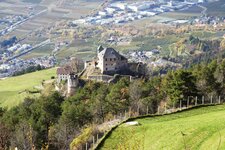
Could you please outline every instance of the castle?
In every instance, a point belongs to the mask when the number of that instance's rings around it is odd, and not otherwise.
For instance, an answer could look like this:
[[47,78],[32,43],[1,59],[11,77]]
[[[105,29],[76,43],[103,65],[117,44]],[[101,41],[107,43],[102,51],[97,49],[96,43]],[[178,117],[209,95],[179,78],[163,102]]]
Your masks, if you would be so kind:
[[91,66],[95,68],[99,68],[100,69],[102,74],[113,74],[127,67],[128,63],[128,59],[118,53],[115,49],[111,48],[104,48],[101,46],[99,46],[97,50],[98,50],[97,58],[95,60],[91,61],[87,61],[85,64],[85,68],[88,68],[86,67]]
[[[81,72],[79,76],[83,76],[84,79],[100,81],[108,82],[114,78],[114,76],[109,76],[124,71],[128,68],[128,59],[122,55],[118,53],[115,49],[111,48],[104,48],[100,45],[97,50],[98,51],[97,56],[94,60],[85,62],[85,67],[83,71]],[[71,95],[75,92],[75,88],[78,87],[79,83],[79,79],[78,75],[75,74],[72,67],[67,65],[68,66],[58,68],[57,71],[57,81],[58,85],[57,90],[63,90],[59,88],[62,82],[65,82],[67,87],[67,95]],[[87,75],[84,77],[83,73]]]

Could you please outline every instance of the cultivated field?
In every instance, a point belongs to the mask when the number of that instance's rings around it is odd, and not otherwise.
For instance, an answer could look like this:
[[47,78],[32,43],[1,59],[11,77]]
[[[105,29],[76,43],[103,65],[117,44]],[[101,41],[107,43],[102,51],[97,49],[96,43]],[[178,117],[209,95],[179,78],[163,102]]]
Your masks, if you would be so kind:
[[24,100],[25,97],[30,96],[38,96],[38,94],[29,94],[25,91],[28,90],[34,90],[35,85],[36,86],[40,86],[42,81],[45,80],[49,80],[51,77],[56,75],[56,69],[54,68],[52,69],[50,69],[27,74],[21,76],[13,77],[8,78],[3,80],[0,80],[0,107],[7,107],[9,108],[17,105]]
[[179,150],[183,149],[200,150],[213,150],[217,149],[224,150],[225,148],[225,105],[220,105],[216,106],[211,106],[199,108],[178,113],[170,115],[140,119],[134,120],[139,122],[142,125],[136,126],[128,127],[123,124],[116,129],[109,137],[105,142],[101,149],[101,150],[116,149],[134,149],[157,150],[161,149],[170,150]]

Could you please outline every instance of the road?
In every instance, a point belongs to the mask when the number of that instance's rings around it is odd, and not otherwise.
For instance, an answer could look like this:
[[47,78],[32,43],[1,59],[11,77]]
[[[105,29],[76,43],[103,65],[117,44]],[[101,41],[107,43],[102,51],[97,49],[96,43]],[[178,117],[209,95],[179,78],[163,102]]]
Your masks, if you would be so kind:
[[44,10],[43,10],[33,15],[29,15],[28,18],[26,18],[18,22],[17,22],[9,27],[7,27],[4,29],[0,31],[0,36],[2,36],[6,35],[11,32],[15,30],[19,26],[23,24],[29,20],[32,19],[37,16],[43,13],[49,11],[46,9]]
[[7,62],[20,57],[34,50],[39,47],[41,47],[50,43],[51,42],[49,38],[48,40],[46,40],[40,43],[25,51],[19,54],[13,56],[7,59],[5,62]]
[[197,6],[203,9],[201,13],[203,15],[207,15],[206,11],[207,13],[207,8],[201,5],[199,5]]

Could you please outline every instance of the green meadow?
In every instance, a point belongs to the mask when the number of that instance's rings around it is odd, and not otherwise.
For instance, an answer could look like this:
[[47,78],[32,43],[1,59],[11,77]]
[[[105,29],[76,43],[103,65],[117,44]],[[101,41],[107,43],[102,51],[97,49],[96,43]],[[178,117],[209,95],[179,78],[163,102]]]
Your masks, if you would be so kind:
[[174,114],[161,116],[144,118],[135,120],[141,124],[138,126],[127,126],[124,124],[121,125],[112,132],[102,145],[100,149],[103,150],[121,149],[148,150],[180,150],[184,149],[189,150],[225,150],[225,105],[218,105],[216,106],[210,106],[198,108]]
[[35,90],[36,85],[37,86],[40,86],[42,81],[45,80],[50,80],[51,78],[51,76],[55,76],[56,74],[56,70],[55,68],[51,68],[53,69],[49,69],[35,72],[19,76],[7,78],[2,80],[0,80],[0,107],[6,107],[10,108],[17,105],[23,101],[25,97],[31,96],[29,97],[37,96],[40,94],[30,94],[25,90]]

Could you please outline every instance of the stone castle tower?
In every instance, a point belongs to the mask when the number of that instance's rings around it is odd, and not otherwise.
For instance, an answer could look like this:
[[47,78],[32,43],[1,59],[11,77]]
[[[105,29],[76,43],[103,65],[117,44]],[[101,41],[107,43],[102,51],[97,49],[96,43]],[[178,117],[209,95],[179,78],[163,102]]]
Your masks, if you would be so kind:
[[67,77],[67,93],[68,95],[72,95],[75,91],[75,88],[78,87],[79,81],[78,76],[73,74],[69,74]]

